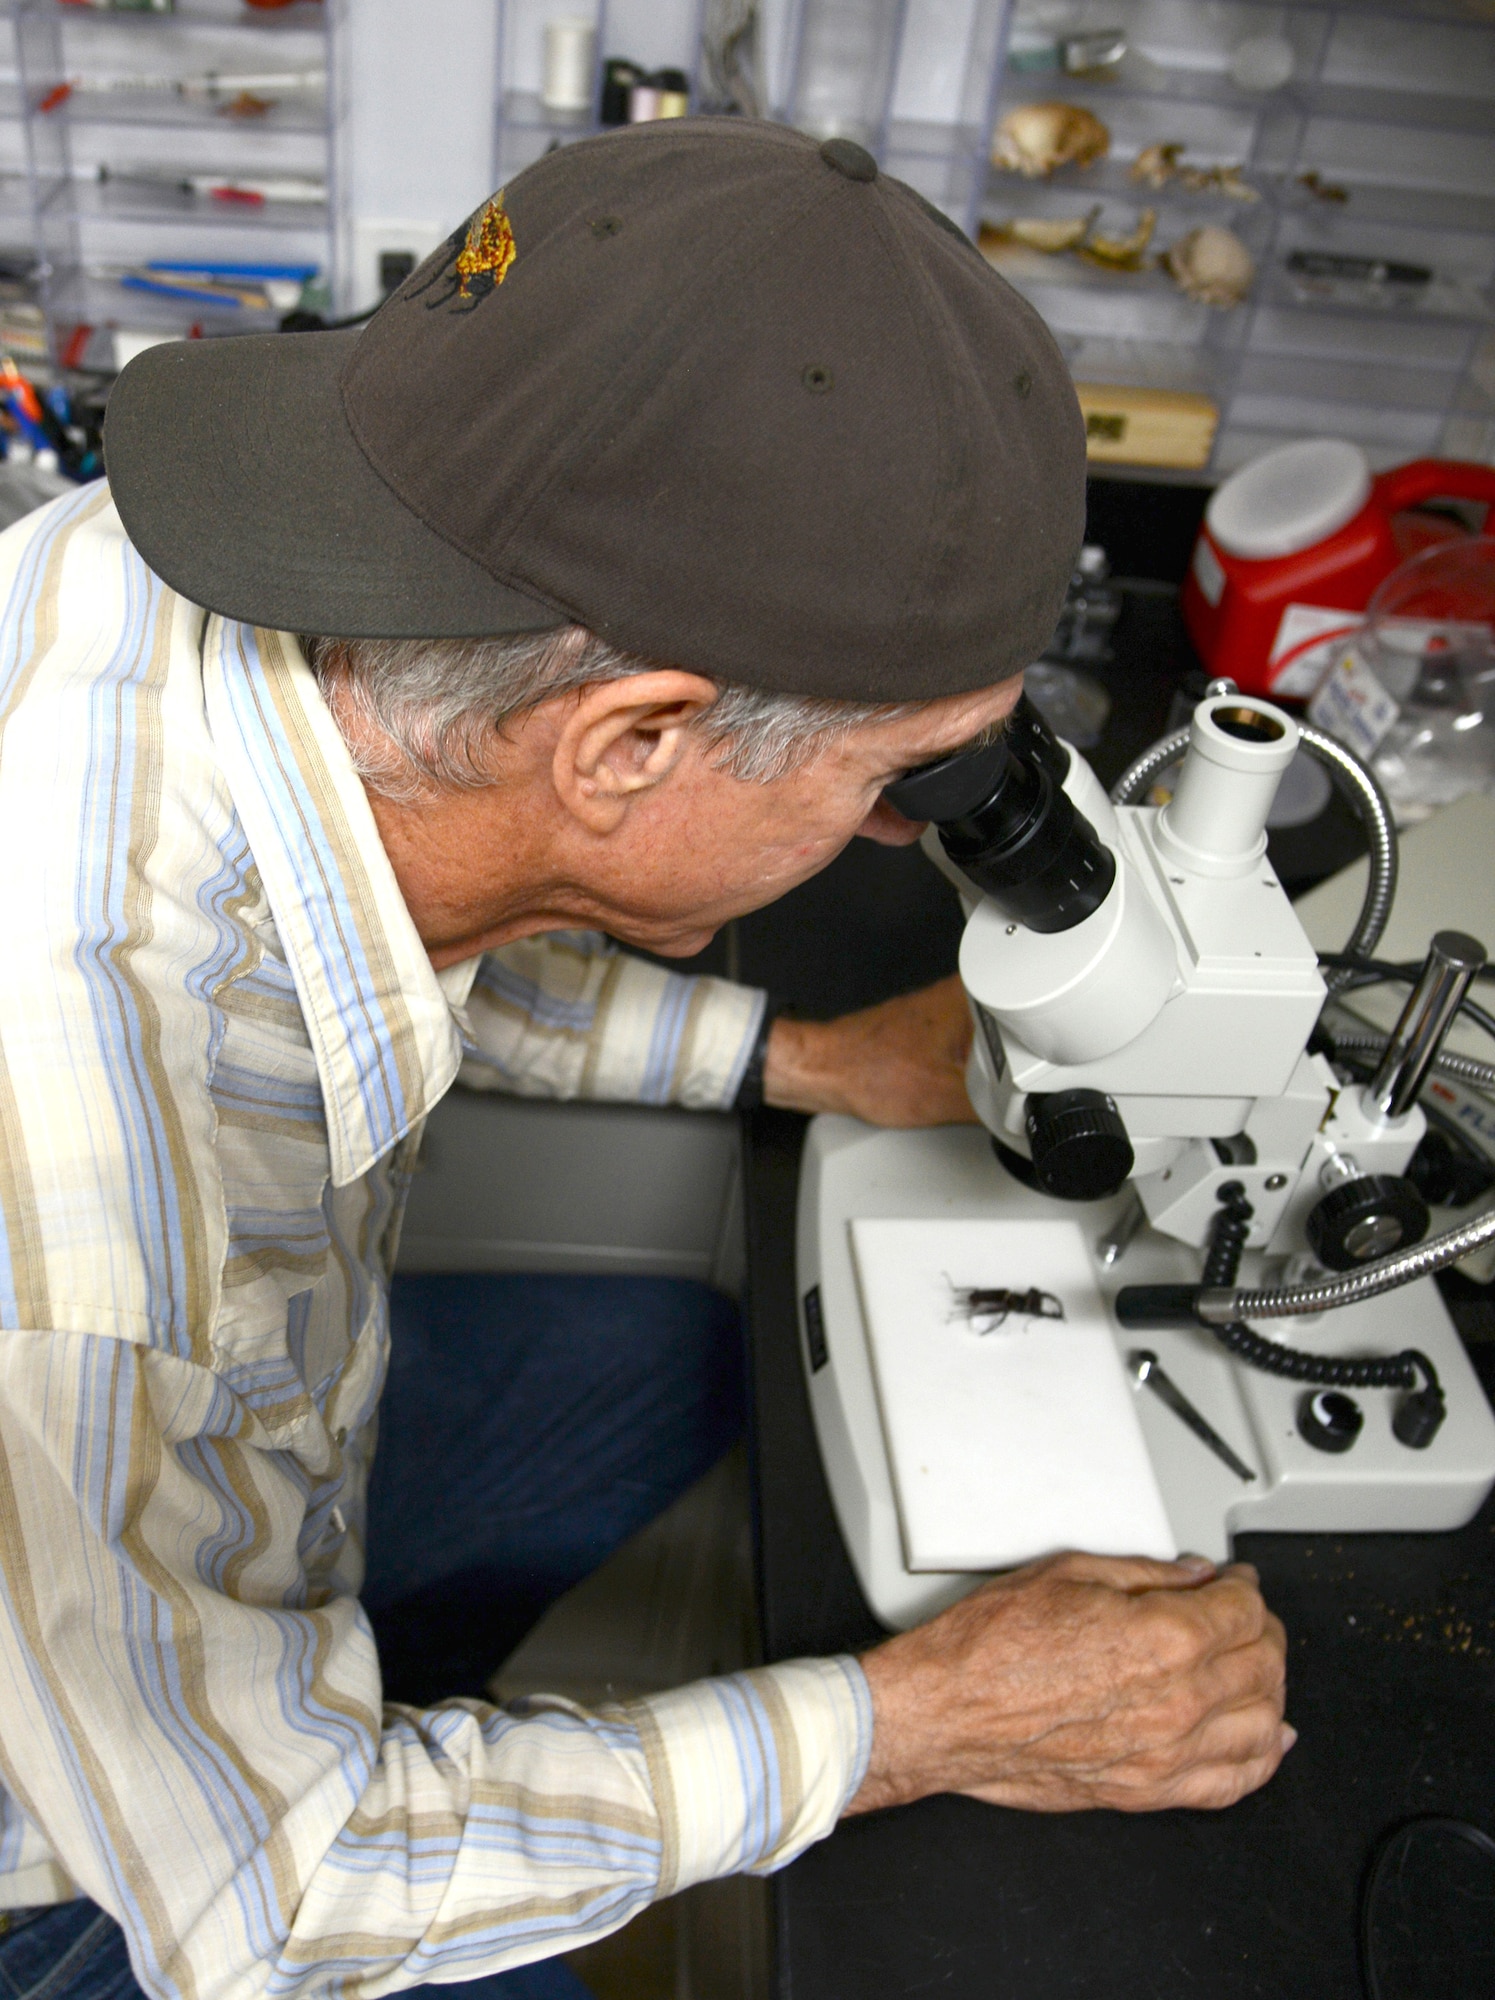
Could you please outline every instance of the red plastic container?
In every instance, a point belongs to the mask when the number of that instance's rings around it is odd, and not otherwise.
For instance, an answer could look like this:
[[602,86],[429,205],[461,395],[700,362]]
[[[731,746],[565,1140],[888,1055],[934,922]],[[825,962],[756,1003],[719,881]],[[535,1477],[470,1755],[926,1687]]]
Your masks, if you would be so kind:
[[1212,673],[1233,679],[1243,691],[1287,697],[1311,695],[1336,646],[1356,625],[1378,584],[1410,553],[1392,517],[1435,499],[1474,501],[1495,507],[1495,467],[1456,460],[1421,459],[1374,477],[1358,446],[1325,438],[1283,446],[1255,460],[1222,484],[1209,503],[1182,594],[1183,615],[1195,646]]

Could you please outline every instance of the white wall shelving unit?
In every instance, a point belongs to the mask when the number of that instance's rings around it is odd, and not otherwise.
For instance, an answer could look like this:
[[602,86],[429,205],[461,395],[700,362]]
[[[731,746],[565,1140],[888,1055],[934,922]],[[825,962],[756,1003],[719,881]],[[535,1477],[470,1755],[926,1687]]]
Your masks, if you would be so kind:
[[[1317,431],[1353,438],[1381,465],[1428,453],[1495,459],[1495,17],[1458,4],[1270,5],[1261,0],[1088,0],[1044,15],[1074,30],[1124,25],[1129,53],[1114,74],[1086,79],[1007,73],[999,90],[999,118],[1023,102],[1059,98],[1091,110],[1112,132],[1105,160],[1034,182],[993,170],[983,212],[994,223],[1019,215],[1076,216],[1101,203],[1100,228],[1123,236],[1146,206],[1159,211],[1155,246],[1165,247],[1201,222],[1224,224],[1243,239],[1258,264],[1249,298],[1231,310],[1192,304],[1160,269],[1119,274],[1026,250],[1000,256],[997,266],[1034,301],[1059,336],[1077,380],[1196,390],[1217,402],[1223,415],[1210,469],[1217,476],[1274,443]],[[1130,180],[1130,165],[1146,145],[1181,141],[1192,164],[1240,163],[1260,198],[1252,204],[1169,185],[1155,192]],[[1294,251],[1409,265],[1433,274],[1420,286],[1306,278],[1289,267]],[[1231,79],[1232,55],[1247,38],[1269,36],[1290,46],[1293,72],[1277,89],[1245,90]],[[1310,171],[1345,193],[1344,201],[1318,199],[1300,181]]]
[[[758,34],[766,104],[777,117],[806,116],[805,66],[830,15],[858,15],[866,49],[891,42],[897,53],[867,135],[879,159],[974,233],[983,218],[1081,213],[1098,201],[1107,233],[1123,234],[1144,205],[1158,208],[1157,248],[1206,220],[1240,233],[1260,267],[1248,300],[1230,312],[1190,303],[1156,267],[1122,275],[1025,251],[999,265],[1049,318],[1079,380],[1205,391],[1223,412],[1211,476],[1279,438],[1330,430],[1360,440],[1380,464],[1429,450],[1495,459],[1495,21],[1487,0],[1017,0],[1018,24],[1062,32],[1125,26],[1131,51],[1117,74],[1103,79],[1024,74],[1005,61],[1012,0],[759,0]],[[595,129],[592,113],[555,118],[539,102],[544,21],[596,8],[598,64],[614,54],[697,77],[703,19],[715,0],[446,0],[430,11],[409,0],[309,0],[260,16],[237,0],[179,0],[173,15],[125,14],[43,0],[1,0],[18,53],[0,84],[0,249],[51,264],[53,320],[187,331],[175,302],[119,293],[117,272],[140,258],[204,254],[314,263],[331,272],[339,309],[372,303],[379,249],[429,249],[473,204],[549,147]],[[74,96],[61,115],[35,110],[53,82],[89,68],[120,74],[242,64],[251,48],[255,65],[308,66],[324,48],[334,85],[330,102],[288,98],[269,118],[246,126],[166,97]],[[986,169],[993,124],[1019,102],[1051,96],[1089,106],[1112,130],[1112,152],[1100,165],[1032,183]],[[324,171],[330,194],[323,210],[228,212],[171,192],[75,180],[74,169],[133,161],[225,172]],[[1145,144],[1179,140],[1194,164],[1239,161],[1263,199],[1250,206],[1169,186],[1156,194],[1129,181],[1128,166]],[[1435,272],[1423,288],[1310,286],[1286,267],[1293,249],[1408,261]],[[1251,92],[1231,81],[1230,58],[1245,37],[1278,34],[1291,45],[1293,74],[1278,90]],[[1343,205],[1316,201],[1297,184],[1308,168],[1349,192]],[[253,315],[204,311],[203,331],[249,330]],[[352,125],[362,207],[350,202],[342,148]],[[351,70],[360,98],[347,119],[337,95]]]
[[1003,0],[908,0],[891,95],[882,161],[890,172],[906,181],[974,236],[982,203],[1008,15]]
[[[15,123],[20,126],[33,250],[55,356],[107,368],[113,329],[208,334],[259,330],[274,323],[274,315],[251,308],[172,299],[122,287],[122,274],[159,259],[315,267],[331,296],[339,296],[345,232],[341,134],[344,122],[339,51],[347,0],[301,0],[276,11],[257,11],[236,0],[180,0],[172,12],[97,9],[49,0],[10,0],[15,56]],[[326,83],[281,88],[270,82],[252,93],[273,107],[253,118],[230,115],[227,92],[216,102],[175,92],[171,80],[210,75],[320,76]],[[206,175],[219,182],[317,182],[326,192],[321,200],[222,201],[171,183]]]
[[[50,72],[56,33],[56,22],[32,0],[11,0],[13,65],[0,90],[0,224],[5,252],[18,270],[33,262],[43,271],[64,266],[73,248],[65,203],[61,197],[67,173],[66,133],[40,124],[32,115],[33,93],[27,88],[27,78]],[[50,328],[36,325],[35,283],[27,280],[28,303],[7,307],[5,319],[25,326],[24,337],[16,344],[29,356],[48,351]]]

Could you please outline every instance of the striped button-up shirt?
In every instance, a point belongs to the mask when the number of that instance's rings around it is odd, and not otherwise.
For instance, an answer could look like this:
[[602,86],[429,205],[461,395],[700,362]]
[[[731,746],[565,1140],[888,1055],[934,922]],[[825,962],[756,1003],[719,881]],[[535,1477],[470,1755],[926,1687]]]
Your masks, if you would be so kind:
[[342,741],[292,637],[212,617],[165,588],[135,555],[102,486],[67,496],[0,536],[0,1792],[0,1909],[89,1895],[123,1924],[138,1979],[154,1995],[379,1992],[477,1977],[605,1934],[650,1900],[713,1874],[776,1868],[832,1827],[866,1762],[871,1720],[864,1676],[852,1661],[792,1662],[592,1713],[556,1697],[510,1711],[463,1699],[422,1711],[382,1703],[377,1656],[360,1602],[363,1504],[387,1348],[386,1283],[422,1120],[468,1060],[501,1088],[715,1106],[730,1104],[760,1017],[761,996],[727,983],[674,976],[586,937],[528,941],[436,975],[419,942]]

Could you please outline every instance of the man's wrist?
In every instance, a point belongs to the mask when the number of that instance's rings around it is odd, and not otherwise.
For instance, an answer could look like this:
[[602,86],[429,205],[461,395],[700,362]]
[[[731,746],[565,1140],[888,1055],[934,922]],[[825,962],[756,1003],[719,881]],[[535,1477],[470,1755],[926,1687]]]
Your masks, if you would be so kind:
[[865,1676],[872,1709],[872,1738],[867,1765],[860,1786],[844,1810],[851,1815],[911,1802],[939,1786],[914,1782],[910,1766],[920,1762],[917,1742],[921,1700],[934,1690],[920,1690],[918,1666],[911,1647],[894,1639],[861,1656],[860,1663]]
[[755,1110],[769,1100],[766,1094],[766,1076],[770,1047],[776,1023],[780,1017],[779,1003],[767,995],[756,1032],[732,1105],[733,1109],[743,1111]]
[[835,1069],[836,1023],[804,1021],[780,1014],[773,1023],[766,1045],[763,1075],[763,1102],[774,1107],[811,1113],[844,1109]]

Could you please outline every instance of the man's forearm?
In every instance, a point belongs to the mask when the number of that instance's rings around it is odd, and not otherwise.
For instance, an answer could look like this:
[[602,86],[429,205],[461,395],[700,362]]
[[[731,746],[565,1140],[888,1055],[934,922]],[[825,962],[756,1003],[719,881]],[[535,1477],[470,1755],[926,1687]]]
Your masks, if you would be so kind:
[[728,980],[678,974],[610,946],[599,937],[539,936],[484,954],[465,1009],[475,1050],[463,1071],[463,1081],[476,1088],[495,1088],[531,1096],[681,1104],[700,1109],[729,1108],[761,1013],[761,993]]
[[[384,1709],[373,1639],[349,1592],[320,1586],[315,1610],[220,1588],[224,1551],[249,1550],[273,1577],[259,1523],[301,1518],[306,1488],[284,1454],[246,1446],[255,1417],[198,1364],[106,1336],[11,1330],[0,1347],[0,1673],[5,1688],[5,1785],[50,1843],[10,1841],[6,1860],[28,1864],[28,1888],[78,1883],[105,1902],[127,1933],[147,1992],[321,1992],[334,1978],[350,1990],[393,1990],[456,1974],[471,1979],[605,1935],[654,1898],[716,1874],[777,1867],[832,1828],[864,1770],[872,1724],[865,1678],[853,1660],[805,1660],[708,1680],[597,1713],[541,1696],[522,1714],[476,1704]],[[98,1499],[99,1466],[131,1469],[124,1528]]]

